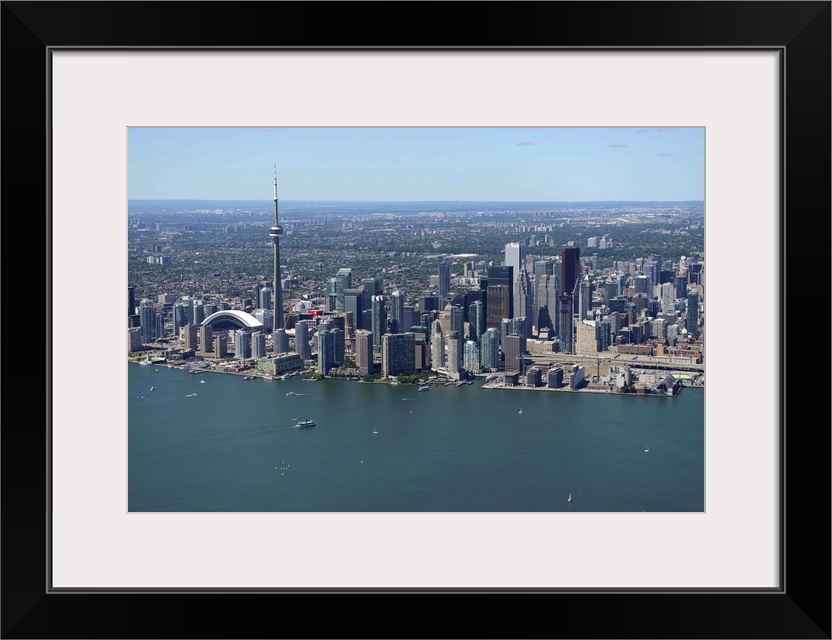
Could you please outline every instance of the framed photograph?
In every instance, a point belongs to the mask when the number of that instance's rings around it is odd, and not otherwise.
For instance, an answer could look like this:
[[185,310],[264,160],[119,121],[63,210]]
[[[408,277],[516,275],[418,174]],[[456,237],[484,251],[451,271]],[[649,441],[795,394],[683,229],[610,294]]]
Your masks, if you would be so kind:
[[[705,513],[705,144],[705,127],[324,127],[131,127],[128,132],[128,336],[128,509],[129,513],[560,514],[551,524],[575,514]],[[267,191],[274,199],[237,199]]]
[[[812,262],[817,248],[791,246],[796,239],[828,234],[830,205],[830,2],[603,3],[549,3],[488,3],[458,19],[452,12],[471,5],[403,4],[409,16],[395,38],[368,27],[382,5],[271,3],[176,3],[48,3],[6,2],[2,5],[4,176],[8,256],[20,255],[18,238],[32,236],[31,219],[45,220],[45,271],[37,286],[46,293],[45,421],[20,419],[21,398],[31,397],[31,376],[20,376],[15,342],[5,358],[7,381],[29,382],[7,398],[3,445],[3,637],[236,637],[309,635],[309,629],[292,620],[276,632],[270,605],[327,595],[442,595],[441,605],[476,615],[482,599],[514,594],[509,611],[518,615],[532,602],[569,614],[519,627],[509,622],[463,623],[458,632],[486,637],[830,637],[828,407],[821,408],[821,428],[806,429],[805,410],[787,421],[787,387],[796,406],[812,399],[797,376],[813,348],[786,349],[786,327],[805,294],[806,269],[785,269],[795,255]],[[538,509],[471,508],[288,509],[176,506],[190,464],[216,464],[209,451],[136,448],[127,433],[134,388],[127,366],[153,377],[175,373],[124,363],[124,247],[131,242],[129,198],[148,199],[161,186],[201,167],[194,157],[233,157],[232,147],[207,135],[196,144],[145,145],[139,134],[241,130],[259,133],[341,131],[519,131],[512,154],[535,150],[534,133],[562,129],[622,132],[602,142],[607,152],[627,151],[632,143],[622,135],[661,136],[686,131],[702,132],[704,259],[708,264],[707,365],[701,462],[704,487],[694,508]],[[564,190],[581,182],[580,158],[549,170]],[[131,451],[141,453],[146,493],[130,495]],[[310,162],[345,164],[324,138]],[[434,621],[419,621],[399,635],[436,636]],[[678,140],[653,154],[680,163],[683,147]],[[340,637],[352,634],[333,621],[310,635]],[[258,247],[269,266],[277,219]],[[262,201],[271,201],[273,167],[265,166]],[[172,614],[162,626],[158,615],[136,614],[147,604]],[[183,461],[180,475],[159,464],[165,456]],[[450,469],[440,466],[442,478],[425,479],[440,494]],[[506,181],[518,185],[536,169],[530,165]],[[657,442],[638,444],[641,457],[658,453]],[[14,214],[27,201],[46,216]],[[405,616],[414,602],[398,599],[392,610]],[[793,506],[808,495],[821,511]],[[360,182],[346,174],[339,185],[346,190]],[[293,473],[281,458],[272,474]],[[379,194],[390,181],[379,166]],[[199,621],[207,606],[217,613],[211,620]],[[659,469],[651,479],[669,489]],[[367,440],[383,438],[367,424]],[[536,392],[500,391],[511,398]],[[402,199],[446,200],[417,194]]]

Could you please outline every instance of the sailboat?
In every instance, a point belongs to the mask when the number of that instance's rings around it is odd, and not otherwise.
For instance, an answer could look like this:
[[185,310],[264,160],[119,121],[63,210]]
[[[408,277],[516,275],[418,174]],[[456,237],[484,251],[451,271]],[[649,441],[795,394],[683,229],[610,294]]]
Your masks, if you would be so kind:
[[568,498],[567,502],[571,502],[572,498],[570,493],[568,497]]
[[374,429],[372,433],[375,435],[379,433],[376,427],[374,427]]
[[645,448],[644,452],[649,452],[649,446],[648,444],[647,448]]
[[518,414],[522,414],[523,412],[522,407],[518,412]]

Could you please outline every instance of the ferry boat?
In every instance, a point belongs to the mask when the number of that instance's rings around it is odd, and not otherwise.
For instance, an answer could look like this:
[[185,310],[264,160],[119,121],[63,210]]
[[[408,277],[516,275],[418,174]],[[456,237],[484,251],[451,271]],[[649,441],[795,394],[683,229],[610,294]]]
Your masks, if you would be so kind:
[[310,427],[316,426],[316,423],[312,420],[305,420],[298,422],[297,427],[301,428]]

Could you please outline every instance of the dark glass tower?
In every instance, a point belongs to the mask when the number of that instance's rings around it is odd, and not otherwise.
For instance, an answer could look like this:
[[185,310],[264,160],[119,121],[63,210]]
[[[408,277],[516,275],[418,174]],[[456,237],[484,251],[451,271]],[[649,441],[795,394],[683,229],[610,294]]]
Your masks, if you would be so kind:
[[449,294],[450,288],[450,265],[444,263],[439,266],[438,289],[438,294],[440,299],[444,298]]
[[491,285],[489,280],[489,285],[487,291],[487,298],[488,302],[487,307],[486,328],[491,328],[500,329],[502,319],[511,317],[511,288],[507,285]]
[[502,318],[512,318],[513,302],[514,275],[512,266],[489,266],[488,271],[486,297],[486,327],[499,329]]
[[699,335],[698,321],[699,317],[699,296],[698,292],[694,290],[690,290],[687,294],[687,304],[686,327],[689,334],[695,336]]
[[561,284],[563,288],[563,292],[572,295],[574,292],[576,281],[580,274],[580,251],[578,247],[562,247],[562,276]]

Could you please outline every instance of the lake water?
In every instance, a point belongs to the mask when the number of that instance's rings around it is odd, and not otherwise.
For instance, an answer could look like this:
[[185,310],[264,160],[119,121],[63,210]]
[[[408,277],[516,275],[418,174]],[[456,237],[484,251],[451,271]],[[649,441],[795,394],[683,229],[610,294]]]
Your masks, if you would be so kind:
[[[675,398],[522,390],[481,389],[482,380],[460,387],[435,386],[426,393],[411,385],[368,384],[342,380],[243,380],[240,376],[212,373],[192,375],[183,370],[128,364],[128,510],[145,512],[700,512],[704,510],[704,389],[685,388]],[[294,424],[307,417],[318,425],[301,429]]]

